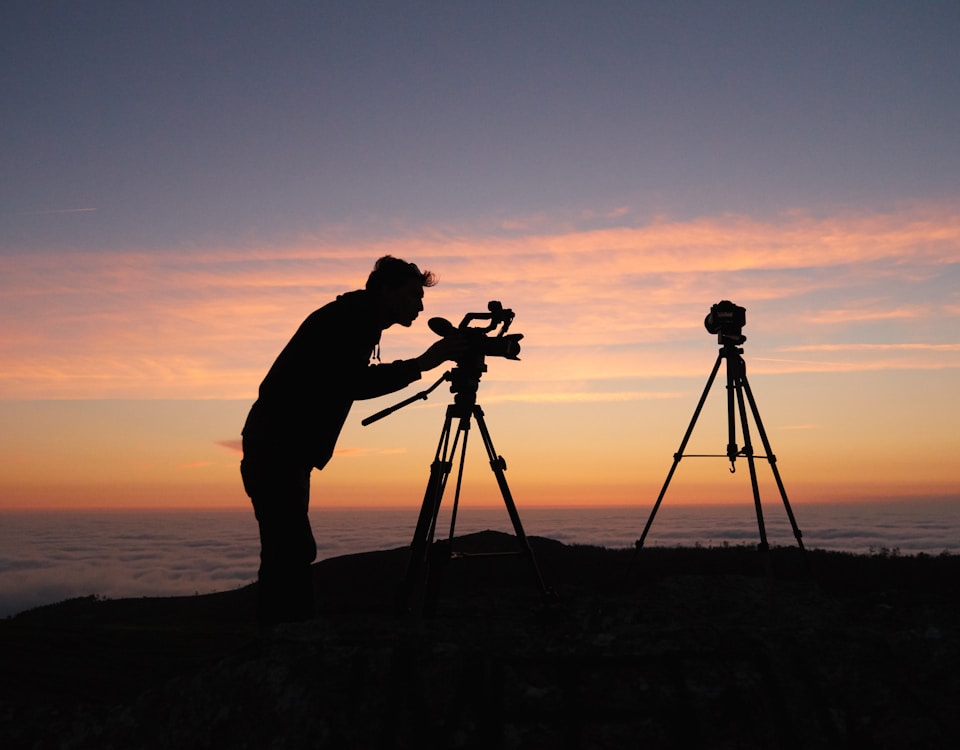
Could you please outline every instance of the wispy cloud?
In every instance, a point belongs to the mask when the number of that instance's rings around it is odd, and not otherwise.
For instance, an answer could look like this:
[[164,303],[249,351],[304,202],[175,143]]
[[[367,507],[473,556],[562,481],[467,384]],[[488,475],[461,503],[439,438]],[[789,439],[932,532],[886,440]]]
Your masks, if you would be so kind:
[[15,215],[26,216],[33,216],[52,215],[63,214],[86,213],[98,211],[97,209],[92,207],[82,207],[78,208],[43,209],[42,210],[24,211],[16,212]]
[[938,311],[931,305],[891,305],[889,301],[865,301],[855,308],[851,308],[824,310],[812,316],[812,320],[819,323],[841,323],[867,321],[902,320],[908,320],[934,317]]
[[406,454],[407,448],[396,448],[374,449],[359,447],[348,447],[339,448],[334,451],[335,455],[339,457],[359,457],[371,455],[385,455]]
[[491,396],[485,396],[484,403],[509,402],[548,403],[611,403],[633,401],[685,398],[689,397],[689,393],[671,392],[645,392],[641,391],[613,392],[586,391],[576,392],[561,392],[553,393],[541,391],[533,392],[518,389],[510,393],[500,394],[495,393]]
[[[641,226],[549,229],[542,220],[537,228],[465,232],[439,228],[377,240],[352,241],[341,230],[279,246],[66,254],[7,249],[0,256],[0,352],[5,364],[0,377],[0,398],[120,397],[249,398],[273,357],[306,314],[338,293],[361,286],[375,258],[388,252],[440,273],[441,284],[428,292],[427,313],[454,320],[496,298],[517,311],[516,329],[525,334],[523,364],[511,373],[518,383],[566,380],[569,388],[545,399],[613,398],[589,383],[614,378],[639,379],[702,373],[705,332],[700,323],[713,302],[726,298],[748,307],[748,335],[772,351],[770,342],[796,341],[792,351],[858,352],[862,356],[844,367],[888,367],[892,356],[902,367],[956,366],[956,319],[960,313],[956,277],[960,263],[960,207],[951,204],[905,208],[897,212],[817,218],[796,213],[765,222],[740,216],[708,217],[685,222],[660,220]],[[386,334],[383,354],[390,359],[414,355],[434,338],[420,322],[413,330]],[[766,358],[778,371],[810,364]],[[918,362],[911,356],[919,348],[935,359]],[[867,346],[882,339],[890,348]],[[644,388],[630,388],[622,392],[644,394]],[[622,222],[625,209],[610,212]]]
[[864,344],[850,343],[848,344],[829,344],[782,347],[780,351],[952,351],[960,351],[960,344],[937,344],[915,343],[891,344]]

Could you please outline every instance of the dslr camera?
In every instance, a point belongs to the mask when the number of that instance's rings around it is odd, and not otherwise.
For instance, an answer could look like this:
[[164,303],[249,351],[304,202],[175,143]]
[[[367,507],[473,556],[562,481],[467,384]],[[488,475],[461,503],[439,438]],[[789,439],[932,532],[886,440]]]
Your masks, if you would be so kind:
[[711,306],[711,309],[704,321],[705,328],[709,333],[718,335],[718,344],[741,344],[746,341],[746,337],[742,335],[742,329],[745,324],[745,308],[737,305],[727,300],[723,300]]

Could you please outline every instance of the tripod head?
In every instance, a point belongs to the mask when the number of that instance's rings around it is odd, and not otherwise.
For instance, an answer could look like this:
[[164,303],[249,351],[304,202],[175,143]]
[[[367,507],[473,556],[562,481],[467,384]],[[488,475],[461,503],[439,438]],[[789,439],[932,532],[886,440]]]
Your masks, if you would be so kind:
[[450,390],[455,396],[455,403],[475,402],[481,376],[487,369],[481,354],[474,362],[458,362],[456,366],[446,373],[444,378],[450,381]]

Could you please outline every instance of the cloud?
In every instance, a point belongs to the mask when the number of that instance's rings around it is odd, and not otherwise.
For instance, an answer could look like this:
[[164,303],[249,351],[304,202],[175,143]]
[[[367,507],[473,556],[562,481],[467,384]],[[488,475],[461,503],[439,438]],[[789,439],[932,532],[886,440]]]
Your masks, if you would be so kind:
[[841,323],[867,321],[902,320],[918,319],[931,317],[935,313],[930,305],[902,305],[891,307],[882,301],[866,307],[824,310],[813,316],[812,321],[820,323]]
[[611,403],[633,401],[684,398],[688,397],[689,393],[671,392],[643,392],[639,391],[619,392],[560,392],[552,393],[539,390],[532,392],[519,390],[510,393],[483,397],[485,403],[508,402],[551,403]]
[[83,213],[94,212],[98,209],[90,207],[85,207],[81,208],[50,209],[30,211],[23,211],[17,212],[17,215],[26,216],[30,216],[53,215],[62,214]]
[[385,448],[375,449],[359,447],[349,447],[337,448],[333,454],[339,457],[352,458],[361,457],[371,455],[390,455],[403,454],[407,453],[407,448]]
[[[8,540],[0,565],[0,616],[72,597],[95,595],[105,597],[190,595],[238,588],[255,580],[259,547],[255,520],[248,513],[207,513],[194,511],[187,514],[149,513],[60,513],[56,518],[27,513],[9,515],[6,520],[20,531],[17,538]],[[38,537],[36,530],[41,522],[45,532]]]
[[[117,253],[47,253],[6,248],[0,259],[0,354],[6,363],[0,378],[1,398],[251,398],[277,352],[306,314],[338,293],[361,286],[375,258],[387,252],[439,272],[441,283],[428,292],[427,313],[456,321],[495,298],[518,311],[514,329],[525,334],[521,381],[570,380],[569,399],[579,398],[574,383],[618,377],[641,378],[700,373],[704,338],[701,322],[711,303],[726,298],[748,307],[748,336],[795,340],[800,345],[841,347],[880,335],[872,326],[892,325],[881,334],[891,343],[952,345],[960,303],[948,279],[960,265],[960,206],[942,204],[901,208],[895,212],[814,217],[798,213],[763,221],[741,216],[715,216],[686,221],[657,220],[642,226],[569,228],[544,219],[482,232],[437,228],[372,240],[353,240],[340,229],[282,246],[210,247]],[[383,345],[385,360],[416,355],[435,338],[420,322],[413,330],[385,334]],[[955,366],[952,349],[931,349],[943,367]],[[890,360],[857,360],[865,370]],[[919,321],[930,321],[922,332],[911,327]],[[899,366],[911,366],[905,348]]]
[[[235,589],[255,581],[259,549],[256,522],[249,511],[191,512],[17,513],[5,516],[6,542],[0,550],[0,617],[72,597],[95,595],[104,597],[179,596]],[[941,502],[922,502],[913,497],[898,503],[793,505],[807,547],[865,552],[883,547],[933,554],[957,549],[958,529],[955,497]],[[622,508],[525,508],[520,511],[527,531],[569,543],[597,544],[615,548],[632,548],[649,511],[649,506]],[[416,514],[415,507],[389,510],[313,509],[321,559],[363,551],[407,546]],[[724,506],[678,504],[667,500],[651,528],[648,546],[757,540],[756,521],[747,502]],[[511,530],[505,510],[500,506],[490,509],[462,508],[456,530],[460,535],[489,528]],[[766,506],[767,531],[772,543],[794,543],[784,515],[772,502]]]
[[847,344],[828,344],[782,347],[780,351],[949,351],[960,351],[960,344],[935,344],[917,343],[895,344],[863,344],[849,343]]

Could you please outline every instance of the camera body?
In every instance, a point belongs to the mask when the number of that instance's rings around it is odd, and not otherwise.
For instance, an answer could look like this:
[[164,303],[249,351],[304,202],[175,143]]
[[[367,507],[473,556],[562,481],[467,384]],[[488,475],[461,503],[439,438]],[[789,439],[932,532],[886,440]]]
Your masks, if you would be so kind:
[[[513,360],[519,360],[520,342],[524,334],[506,334],[514,318],[513,310],[505,309],[499,301],[489,301],[487,313],[467,313],[457,328],[446,319],[437,317],[429,319],[428,325],[434,332],[443,337],[460,336],[467,344],[467,353],[462,361],[456,363],[461,366],[482,364],[485,356],[497,356]],[[486,325],[470,325],[475,321],[486,321]],[[501,329],[493,336],[487,335],[497,328]]]
[[710,313],[705,317],[704,324],[707,331],[718,336],[718,344],[741,344],[746,341],[746,337],[742,335],[742,329],[746,322],[745,317],[746,309],[727,300],[723,300],[711,306]]

